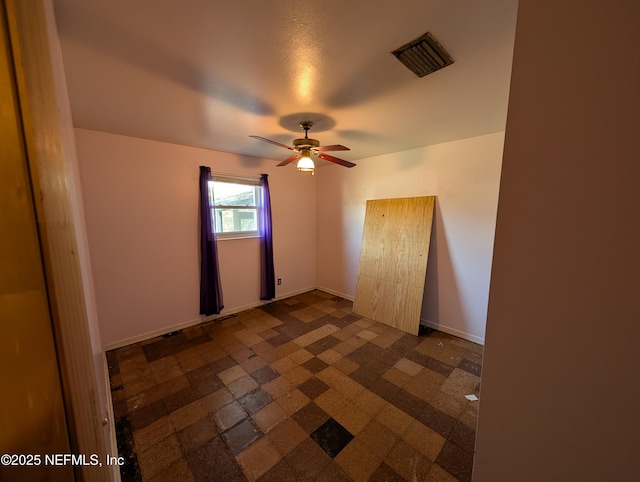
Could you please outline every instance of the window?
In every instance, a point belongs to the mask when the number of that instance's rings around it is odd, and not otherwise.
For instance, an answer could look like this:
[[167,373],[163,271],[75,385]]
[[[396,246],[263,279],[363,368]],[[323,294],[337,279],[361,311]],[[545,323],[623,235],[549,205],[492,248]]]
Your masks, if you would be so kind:
[[213,174],[210,186],[210,194],[213,199],[212,217],[215,223],[215,231],[219,239],[231,238],[258,237],[258,208],[260,189],[260,180],[242,179],[223,176]]

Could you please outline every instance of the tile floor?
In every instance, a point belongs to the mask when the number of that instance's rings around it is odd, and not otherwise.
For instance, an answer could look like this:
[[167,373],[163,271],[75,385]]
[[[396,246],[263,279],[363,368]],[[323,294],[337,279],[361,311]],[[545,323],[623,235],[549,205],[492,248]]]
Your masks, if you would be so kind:
[[468,401],[464,395],[478,394],[483,347],[427,328],[417,337],[351,313],[351,302],[317,290],[106,353],[108,358],[119,451],[127,460],[121,471],[123,481],[306,481],[467,481],[471,479],[478,402]]

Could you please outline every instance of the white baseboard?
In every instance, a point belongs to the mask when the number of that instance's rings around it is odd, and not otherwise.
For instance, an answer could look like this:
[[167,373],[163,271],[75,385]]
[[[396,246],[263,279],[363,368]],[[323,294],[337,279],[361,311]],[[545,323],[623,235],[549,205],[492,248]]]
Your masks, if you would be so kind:
[[420,324],[426,326],[435,330],[440,331],[477,344],[484,345],[484,339],[461,331],[447,326],[438,324],[422,318],[421,317]]
[[[311,291],[315,289],[353,301],[353,296],[333,290],[329,288],[320,286],[312,286],[310,287],[282,294],[272,300],[266,301],[261,300],[245,305],[223,310],[219,315],[204,316],[194,319],[128,338],[103,346],[104,351],[112,350],[160,336],[205,322],[221,318],[277,301]],[[484,346],[484,339],[444,325],[437,324],[425,319],[421,319],[420,323],[428,327]]]
[[262,302],[261,305],[284,299],[301,294],[306,293],[313,290],[318,289],[320,289],[315,286],[310,286],[310,287],[295,291],[282,294],[273,299],[274,300],[266,301]]
[[[465,333],[459,330],[449,327],[437,324],[425,319],[421,319],[419,323],[433,329],[479,344],[484,345],[484,339],[470,334]],[[354,297],[319,285],[316,289],[322,291],[353,301]]]
[[325,287],[319,286],[315,288],[315,289],[337,296],[341,297],[350,301],[353,301],[354,297],[350,295],[333,290]]
[[176,331],[210,320],[223,316],[224,315],[215,315],[217,316],[204,317],[161,328],[160,329],[148,332],[104,345],[102,350],[108,351],[130,345]]
[[316,286],[306,288],[282,294],[271,300],[260,300],[245,305],[223,310],[219,315],[204,316],[176,324],[168,326],[155,330],[114,342],[103,346],[104,351],[112,350],[160,336],[205,322],[228,316],[276,301],[298,295],[316,289]]
[[[422,318],[421,317],[420,324],[439,331],[482,345],[484,345],[484,339],[470,334],[468,334],[456,329],[438,324]],[[354,297],[319,285],[316,289],[322,291],[353,301]]]

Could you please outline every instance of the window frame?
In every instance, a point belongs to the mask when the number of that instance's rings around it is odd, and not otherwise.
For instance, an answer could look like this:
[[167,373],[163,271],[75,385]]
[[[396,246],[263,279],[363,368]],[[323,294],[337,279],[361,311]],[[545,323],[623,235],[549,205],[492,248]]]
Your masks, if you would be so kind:
[[[244,177],[232,174],[212,173],[209,188],[210,201],[212,213],[212,224],[211,228],[215,233],[216,239],[221,240],[237,239],[256,238],[260,237],[260,207],[261,185],[260,179],[255,177]],[[252,186],[254,187],[255,205],[243,206],[219,205],[215,204],[215,191],[214,187],[216,182],[221,183]],[[216,230],[218,215],[218,211],[224,209],[255,210],[256,229],[249,231],[234,231],[220,232]]]

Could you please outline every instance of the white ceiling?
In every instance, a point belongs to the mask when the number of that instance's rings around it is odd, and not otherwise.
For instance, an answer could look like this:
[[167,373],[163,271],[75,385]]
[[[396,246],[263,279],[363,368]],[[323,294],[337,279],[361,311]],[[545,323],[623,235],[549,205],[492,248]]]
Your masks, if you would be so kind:
[[[382,154],[500,131],[505,127],[517,4],[515,0],[54,0],[74,123],[76,127],[281,160],[289,155],[288,151],[247,137],[255,134],[288,144],[302,133],[297,124],[304,120],[317,121],[310,134],[324,144],[344,144],[352,149],[335,155],[353,161]],[[455,60],[454,64],[423,78],[416,77],[389,52],[430,31]]]

